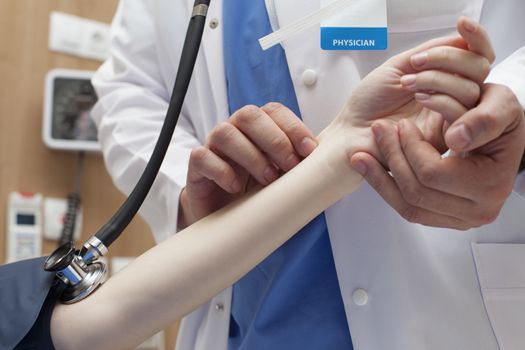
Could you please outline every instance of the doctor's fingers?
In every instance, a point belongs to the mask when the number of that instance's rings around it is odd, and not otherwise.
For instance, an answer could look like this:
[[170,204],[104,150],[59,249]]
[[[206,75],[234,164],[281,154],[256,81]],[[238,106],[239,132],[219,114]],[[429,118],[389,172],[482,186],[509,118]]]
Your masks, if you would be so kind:
[[186,187],[186,191],[190,192],[191,197],[199,199],[206,197],[218,186],[227,192],[232,193],[239,193],[243,188],[241,177],[236,172],[231,165],[225,160],[221,158],[209,149],[203,146],[199,146],[191,151],[188,169],[188,175]]
[[[485,217],[494,215],[492,205],[488,204],[479,205],[476,192],[456,190],[456,187],[463,187],[471,178],[461,176],[461,169],[447,167],[439,152],[432,146],[424,140],[418,128],[408,120],[402,120],[399,124],[397,133],[390,131],[380,124],[374,125],[375,135],[380,128],[384,136],[377,141],[378,147],[385,157],[396,184],[404,200],[410,205],[443,215],[456,218],[467,222],[472,226],[478,226],[484,223]],[[452,183],[441,183],[440,175],[447,172],[451,173],[455,176]]]
[[466,230],[473,226],[462,219],[437,213],[430,210],[424,209],[407,201],[394,179],[372,155],[362,152],[357,152],[351,159],[351,164],[356,170],[360,171],[367,182],[389,205],[405,219],[410,222],[436,227],[452,228],[460,230]]
[[300,162],[300,153],[296,146],[300,146],[303,139],[307,137],[313,138],[309,131],[295,114],[283,106],[278,104],[272,104],[262,108],[254,106],[246,106],[235,112],[228,121],[239,130],[261,151],[267,155],[278,167],[284,171],[289,171]]
[[457,26],[457,30],[467,43],[470,51],[479,54],[484,57],[487,58],[490,63],[494,62],[496,56],[493,48],[488,34],[484,27],[475,21],[464,16],[463,16],[458,19]]
[[[419,131],[415,125],[408,121],[403,121],[399,126],[399,140],[402,152],[408,166],[423,186],[440,192],[454,195],[466,199],[464,210],[453,209],[464,219],[476,225],[489,223],[496,218],[504,202],[512,190],[516,169],[508,169],[512,161],[498,160],[496,155],[487,156],[476,153],[468,154],[463,157],[453,155],[443,157],[429,144],[423,140]],[[515,159],[520,159],[519,150]]]
[[[393,176],[393,179],[374,158],[366,154],[356,154],[351,162],[362,162],[361,167],[365,169],[364,176],[367,181],[391,206],[410,222],[417,222],[425,225],[461,229],[466,229],[479,226],[494,218],[500,208],[489,204],[487,209],[477,202],[448,191],[441,191],[427,185],[425,176],[429,176],[427,170],[419,171],[413,169],[403,148],[397,132],[374,125],[374,128],[381,130],[384,134],[377,142],[380,150],[384,153]],[[423,150],[424,155],[432,164],[440,154],[432,148]],[[433,166],[426,167],[432,172]],[[419,134],[417,140],[423,142]],[[404,126],[400,125],[400,129]]]
[[267,113],[288,137],[294,146],[295,149],[301,156],[306,157],[317,147],[318,141],[312,132],[295,113],[281,103],[271,102],[260,108]]
[[436,70],[426,70],[415,74],[410,74],[402,76],[400,80],[403,87],[408,90],[414,92],[427,92],[445,94],[455,99],[464,106],[469,109],[475,106],[479,100],[481,88],[478,84],[473,81],[460,76]]
[[447,145],[453,150],[458,152],[469,151],[484,145],[498,138],[503,134],[511,131],[523,122],[523,108],[512,91],[506,86],[495,84],[485,84],[482,88],[482,95],[478,106],[470,110],[463,116],[452,124],[445,133],[445,140]]
[[[273,163],[249,138],[233,125],[227,122],[223,122],[214,128],[210,134],[207,141],[206,146],[219,157],[223,159],[229,158],[232,162],[236,164],[253,176],[261,185],[266,185],[272,182],[278,178],[279,174]],[[210,167],[214,166],[216,163],[215,161]]]
[[448,46],[442,46],[438,47],[434,47],[411,56],[410,61],[412,67],[415,71],[432,70],[439,70],[458,75],[468,78],[479,84],[483,83],[490,71],[490,61],[485,57],[480,55],[466,50]]

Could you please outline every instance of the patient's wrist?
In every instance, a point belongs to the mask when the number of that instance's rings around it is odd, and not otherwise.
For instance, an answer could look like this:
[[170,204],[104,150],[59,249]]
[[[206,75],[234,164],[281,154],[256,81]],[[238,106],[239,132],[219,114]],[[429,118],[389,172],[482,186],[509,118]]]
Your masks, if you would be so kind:
[[367,151],[369,144],[374,141],[371,137],[371,132],[365,128],[359,128],[343,124],[338,121],[333,121],[319,136],[319,144],[317,148],[311,156],[318,158],[322,168],[325,169],[326,175],[329,179],[329,186],[336,187],[341,194],[341,198],[354,191],[357,185],[362,181],[362,177],[351,167],[350,160],[354,153],[361,151]]

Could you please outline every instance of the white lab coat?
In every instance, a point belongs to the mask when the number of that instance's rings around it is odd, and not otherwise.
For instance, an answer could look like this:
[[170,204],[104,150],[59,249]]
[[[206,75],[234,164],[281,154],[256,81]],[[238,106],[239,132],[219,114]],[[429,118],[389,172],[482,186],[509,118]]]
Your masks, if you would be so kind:
[[[327,210],[326,215],[336,267],[349,326],[355,350],[525,349],[525,180],[522,175],[497,220],[492,224],[465,232],[427,227],[406,222],[367,185]],[[93,80],[100,100],[93,112],[97,124],[107,167],[117,186],[125,193],[129,193],[143,169],[153,147],[166,111],[193,0],[163,0],[153,1],[123,0],[114,21],[112,58],[103,65]],[[387,58],[430,38],[453,33],[456,19],[462,13],[479,20],[488,28],[500,61],[525,45],[525,2],[521,0],[388,0],[389,50],[377,52],[324,52],[319,49],[319,29],[312,28],[283,43],[303,119],[317,133],[332,119],[361,78]],[[160,174],[141,211],[159,242],[175,232],[179,192],[184,185],[190,149],[202,143],[215,125],[229,117],[225,85],[222,45],[222,0],[213,0],[207,20],[218,19],[218,27],[206,26],[202,45],[179,124]],[[226,350],[232,289],[228,289],[184,319],[180,330],[177,350]],[[525,107],[525,48],[496,67],[489,80],[510,85]],[[320,0],[266,0],[267,6],[274,29],[287,24],[319,8]],[[311,79],[303,81],[303,71],[312,69],[317,79]]]

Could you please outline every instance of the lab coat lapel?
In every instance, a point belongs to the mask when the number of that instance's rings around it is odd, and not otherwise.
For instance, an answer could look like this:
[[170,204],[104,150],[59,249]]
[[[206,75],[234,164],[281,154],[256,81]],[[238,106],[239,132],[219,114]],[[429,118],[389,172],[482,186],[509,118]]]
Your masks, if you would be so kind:
[[[319,108],[310,109],[309,105],[315,103],[312,101],[308,101],[315,90],[316,86],[305,86],[302,77],[305,71],[312,68],[320,68],[319,31],[318,27],[313,27],[284,41],[282,45],[285,51],[290,72],[301,111],[301,115],[303,120],[316,135],[326,126],[326,120],[320,117]],[[274,20],[281,29],[297,20],[302,18],[311,13],[320,9],[320,0],[266,0],[266,4],[270,19],[272,19],[272,9],[274,12]],[[315,72],[321,75],[321,72],[317,71]]]
[[[222,0],[217,0],[211,2],[208,12],[206,25],[202,40],[201,49],[202,49],[200,54],[204,56],[211,86],[213,98],[217,114],[216,117],[220,120],[229,116],[226,88],[226,81],[224,69],[223,40],[223,33]],[[217,26],[210,25],[211,20],[218,24]]]

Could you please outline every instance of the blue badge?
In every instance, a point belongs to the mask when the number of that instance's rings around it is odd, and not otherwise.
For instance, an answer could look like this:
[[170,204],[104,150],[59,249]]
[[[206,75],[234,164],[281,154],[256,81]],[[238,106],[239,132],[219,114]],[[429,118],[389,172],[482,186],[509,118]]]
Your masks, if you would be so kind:
[[[388,46],[387,9],[386,0],[354,0],[336,15],[322,21],[320,26],[321,48],[324,50],[385,50]],[[321,7],[327,6],[336,0],[321,0]]]

